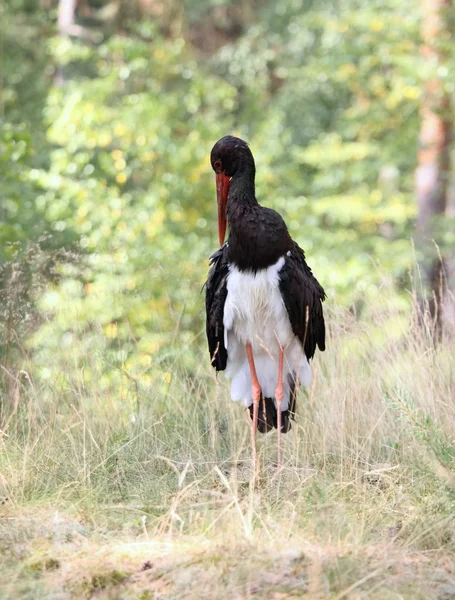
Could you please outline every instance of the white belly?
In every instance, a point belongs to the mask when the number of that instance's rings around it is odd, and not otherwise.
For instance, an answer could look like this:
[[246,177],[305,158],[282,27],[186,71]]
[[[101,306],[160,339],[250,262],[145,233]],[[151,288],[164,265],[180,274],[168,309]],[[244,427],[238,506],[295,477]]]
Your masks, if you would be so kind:
[[279,288],[279,272],[284,264],[284,256],[273,265],[254,274],[241,272],[234,266],[230,266],[230,271],[227,281],[227,295],[224,311],[225,344],[228,354],[226,376],[232,378],[231,391],[232,400],[239,401],[245,406],[250,406],[252,402],[252,389],[250,371],[245,348],[246,343],[251,342],[258,379],[264,396],[274,398],[278,377],[278,365],[280,346],[284,348],[284,364],[283,373],[284,395],[282,410],[287,410],[289,402],[289,384],[291,378],[296,378],[304,385],[311,384],[311,370],[299,340],[294,336],[287,312]]

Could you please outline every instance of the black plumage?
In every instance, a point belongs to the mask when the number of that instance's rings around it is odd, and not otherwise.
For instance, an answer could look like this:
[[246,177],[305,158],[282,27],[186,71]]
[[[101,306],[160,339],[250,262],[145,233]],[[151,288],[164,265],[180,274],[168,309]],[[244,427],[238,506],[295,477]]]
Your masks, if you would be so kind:
[[224,246],[215,252],[210,258],[210,264],[211,266],[205,286],[206,294],[205,300],[206,308],[206,331],[211,362],[217,372],[225,370],[227,361],[227,353],[224,341],[224,327],[223,322],[224,306],[227,295],[227,277],[229,273],[229,264],[227,258],[227,251],[228,247],[226,243]]
[[282,297],[289,317],[293,332],[301,342],[308,360],[312,359],[317,345],[320,351],[325,351],[325,327],[322,304],[326,296],[324,290],[313,275],[305,260],[304,251],[293,241],[293,249],[288,252],[283,266],[279,274],[279,284]]

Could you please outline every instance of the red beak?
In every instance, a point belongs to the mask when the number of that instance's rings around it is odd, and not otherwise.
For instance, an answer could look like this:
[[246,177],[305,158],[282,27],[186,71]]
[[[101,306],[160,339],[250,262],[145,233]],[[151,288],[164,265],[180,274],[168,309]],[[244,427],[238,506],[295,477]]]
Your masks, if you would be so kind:
[[216,173],[217,204],[218,202],[218,226],[220,247],[223,245],[226,231],[226,226],[227,220],[226,215],[228,194],[230,179],[224,172]]

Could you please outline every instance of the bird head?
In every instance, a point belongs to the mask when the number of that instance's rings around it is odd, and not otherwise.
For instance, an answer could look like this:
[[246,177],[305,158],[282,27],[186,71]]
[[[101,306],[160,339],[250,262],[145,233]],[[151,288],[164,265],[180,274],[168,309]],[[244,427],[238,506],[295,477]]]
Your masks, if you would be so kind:
[[250,149],[247,143],[241,139],[233,136],[223,136],[213,147],[211,153],[211,164],[216,176],[216,183],[218,210],[218,228],[220,245],[223,245],[225,236],[227,219],[226,213],[229,188],[232,177],[243,172],[253,173],[254,179],[255,168],[254,159]]

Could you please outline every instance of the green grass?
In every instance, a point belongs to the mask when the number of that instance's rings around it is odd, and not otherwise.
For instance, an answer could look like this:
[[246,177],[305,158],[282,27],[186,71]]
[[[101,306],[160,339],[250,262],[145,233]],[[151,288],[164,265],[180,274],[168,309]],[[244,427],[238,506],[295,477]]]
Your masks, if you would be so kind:
[[0,445],[0,597],[9,598],[313,598],[455,598],[455,402],[455,343],[447,339],[435,348],[407,311],[383,301],[360,321],[345,309],[330,307],[328,350],[315,358],[313,387],[300,393],[297,420],[288,436],[283,436],[284,470],[275,478],[276,433],[259,437],[261,472],[255,488],[252,484],[249,418],[243,409],[229,400],[227,383],[210,372],[205,348],[194,347],[200,367],[189,375],[182,360],[172,365],[172,381],[151,385],[146,378],[125,378],[124,387],[104,389],[96,378],[86,382],[80,369],[72,371],[66,383],[35,380],[32,361],[21,372],[4,372],[5,397]]

